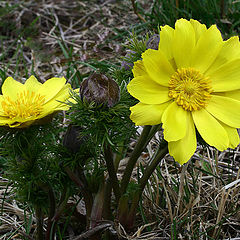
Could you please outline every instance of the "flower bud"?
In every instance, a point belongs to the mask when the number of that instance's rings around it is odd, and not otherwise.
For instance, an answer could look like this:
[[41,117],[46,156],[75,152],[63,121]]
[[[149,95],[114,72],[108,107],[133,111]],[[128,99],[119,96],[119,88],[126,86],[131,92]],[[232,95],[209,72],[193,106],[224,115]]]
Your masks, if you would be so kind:
[[88,102],[94,102],[97,104],[102,104],[107,106],[110,107],[114,106],[119,100],[120,96],[120,90],[118,85],[115,81],[108,77],[102,74],[98,73],[93,73],[93,74],[83,81],[80,87],[80,96],[82,100],[84,99]]
[[69,125],[66,134],[64,136],[63,142],[63,146],[65,147],[71,152],[75,154],[76,153],[80,150],[80,148],[85,141],[84,137],[80,138],[79,134],[80,136],[81,127],[77,126]]

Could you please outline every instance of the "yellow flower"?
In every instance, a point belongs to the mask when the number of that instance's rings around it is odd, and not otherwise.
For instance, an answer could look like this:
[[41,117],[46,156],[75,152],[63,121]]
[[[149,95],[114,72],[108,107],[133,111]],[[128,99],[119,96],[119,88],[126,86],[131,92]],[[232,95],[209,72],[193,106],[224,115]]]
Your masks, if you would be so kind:
[[131,119],[137,125],[154,125],[162,123],[164,131],[164,138],[168,143],[169,153],[181,164],[187,162],[195,152],[197,144],[196,135],[196,128],[205,142],[221,151],[231,148],[235,148],[239,143],[239,136],[236,128],[240,128],[240,45],[238,37],[232,37],[224,42],[220,32],[215,25],[207,29],[205,25],[193,20],[188,21],[184,19],[180,19],[175,23],[175,30],[167,25],[161,28],[159,46],[158,50],[149,49],[142,54],[142,60],[138,61],[134,63],[133,71],[134,77],[128,85],[128,89],[129,93],[140,101],[140,102],[131,108]]
[[38,82],[34,76],[32,76],[23,84],[15,80],[11,77],[8,77],[4,82],[2,86],[2,95],[0,95],[0,125],[2,126],[7,125],[13,128],[22,128],[27,127],[30,125],[40,123],[39,120],[44,118],[52,114],[57,111],[62,110],[68,110],[70,107],[62,102],[66,101],[69,97],[71,88],[70,84],[65,84],[66,82],[65,78],[52,78],[43,83]]

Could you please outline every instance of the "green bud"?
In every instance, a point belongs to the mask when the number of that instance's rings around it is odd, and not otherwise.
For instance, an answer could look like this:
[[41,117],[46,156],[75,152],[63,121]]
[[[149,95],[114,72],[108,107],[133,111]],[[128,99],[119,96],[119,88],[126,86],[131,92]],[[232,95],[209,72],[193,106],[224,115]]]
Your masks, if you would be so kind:
[[82,100],[84,99],[88,102],[94,102],[97,104],[102,104],[107,106],[110,107],[114,106],[119,100],[120,96],[120,90],[118,85],[115,81],[108,77],[102,74],[98,73],[93,73],[93,74],[83,81],[80,87],[80,96]]

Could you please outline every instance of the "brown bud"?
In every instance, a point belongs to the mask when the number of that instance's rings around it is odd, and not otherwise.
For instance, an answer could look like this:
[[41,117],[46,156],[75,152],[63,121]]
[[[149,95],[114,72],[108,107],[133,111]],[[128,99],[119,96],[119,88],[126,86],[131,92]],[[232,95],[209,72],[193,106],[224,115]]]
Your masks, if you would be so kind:
[[69,151],[73,153],[77,153],[80,149],[81,145],[84,144],[84,143],[86,139],[80,138],[79,134],[80,136],[81,127],[70,125],[69,124],[66,134],[64,136],[63,142],[63,146],[65,146]]
[[107,106],[110,107],[114,106],[119,100],[120,96],[120,90],[118,85],[115,81],[108,77],[102,74],[98,73],[94,73],[86,79],[81,83],[80,90],[80,96],[82,100],[84,99],[88,102],[94,102],[97,104],[102,104]]

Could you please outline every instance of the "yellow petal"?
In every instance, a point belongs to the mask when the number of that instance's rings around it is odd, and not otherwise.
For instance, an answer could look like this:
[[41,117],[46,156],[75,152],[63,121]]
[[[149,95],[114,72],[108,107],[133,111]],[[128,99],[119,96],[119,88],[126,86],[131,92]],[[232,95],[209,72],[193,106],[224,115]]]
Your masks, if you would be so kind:
[[17,94],[24,89],[24,85],[21,83],[15,80],[11,77],[8,77],[4,82],[2,86],[2,93],[4,97],[10,97],[13,101],[17,99]]
[[63,110],[67,110],[69,109],[69,105],[65,104],[70,96],[70,92],[71,86],[70,84],[66,84],[58,93],[56,96],[45,104],[43,105],[43,109],[41,114],[39,117],[41,118],[52,113],[56,111]]
[[187,113],[183,108],[179,106],[174,102],[172,102],[164,112],[162,118],[164,132],[164,139],[169,142],[172,141],[176,141],[181,139],[186,135],[187,121]]
[[199,21],[192,19],[190,19],[190,23],[191,23],[194,29],[195,33],[195,36],[196,44],[197,42],[201,36],[201,35],[207,31],[207,29],[205,24],[201,24]]
[[239,136],[238,132],[236,128],[233,128],[223,123],[220,124],[224,127],[224,128],[226,131],[228,135],[229,141],[229,148],[232,148],[233,149],[237,147],[240,142]]
[[224,96],[230,98],[240,101],[240,89],[231,91],[224,92],[214,93],[214,95]]
[[215,71],[224,64],[228,62],[229,61],[236,60],[234,59],[240,58],[240,44],[239,39],[237,36],[233,36],[235,37],[232,37],[226,41],[224,41],[224,43],[220,51],[212,65],[209,68],[205,74],[208,75],[214,72]]
[[2,101],[6,100],[5,99],[3,95],[0,95],[0,117],[5,115],[4,112],[3,108],[2,107]]
[[169,60],[173,58],[172,49],[172,42],[174,33],[174,29],[167,25],[166,25],[162,27],[161,26],[160,36],[159,49],[164,53],[168,60]]
[[37,93],[43,96],[45,96],[45,103],[46,103],[50,100],[54,98],[64,86],[65,82],[66,84],[66,80],[63,76],[62,78],[52,78],[43,83],[41,87],[39,89]]
[[160,104],[170,100],[168,93],[169,92],[168,88],[160,85],[153,81],[146,75],[144,76],[139,76],[132,79],[128,85],[127,88],[129,92],[133,97],[137,98],[140,102],[148,104]]
[[29,77],[24,84],[24,85],[26,89],[26,90],[30,90],[36,92],[37,92],[42,85],[42,83],[40,83],[33,75]]
[[210,28],[201,35],[192,53],[191,66],[196,69],[203,73],[206,71],[216,58],[220,51],[223,44],[223,42],[220,31],[219,31],[215,25],[212,25]]
[[190,113],[191,112],[187,112],[187,126],[186,135],[181,139],[177,141],[173,141],[168,143],[169,154],[174,157],[175,161],[180,162],[178,163],[183,164],[190,160],[190,159],[196,150],[197,144],[196,137],[195,128],[192,117]]
[[13,118],[12,119],[8,118],[8,122],[7,123],[9,127],[13,128],[17,127],[15,128],[20,128],[21,124],[23,127],[31,125],[32,122],[40,116],[31,116],[23,118],[19,116],[17,116]]
[[173,43],[172,48],[173,54],[177,67],[178,68],[189,67],[190,65],[192,51],[195,45],[195,32],[193,27],[191,23],[185,19],[181,19],[176,21],[174,35],[172,45]]
[[142,55],[144,65],[147,72],[151,79],[163,86],[168,86],[168,83],[170,78],[174,73],[174,71],[171,65],[161,50],[159,50],[147,49]]
[[134,77],[140,76],[147,75],[147,73],[142,60],[137,60],[139,61],[134,62],[134,65],[132,70]]
[[213,146],[219,150],[222,151],[227,149],[229,145],[229,141],[227,132],[226,131],[220,123],[210,114],[204,109],[203,109],[196,111],[192,111],[192,114],[195,125],[202,138],[203,138],[205,142],[211,146]]
[[209,101],[208,105],[206,106],[206,110],[216,118],[228,125],[235,128],[240,128],[240,101],[226,97],[214,95],[213,94],[211,98]]
[[31,119],[33,120],[24,121],[26,122],[22,121],[18,122],[17,121],[13,121],[10,123],[8,123],[8,126],[11,128],[26,128],[33,124],[35,124],[35,122],[39,119],[35,118]]
[[12,121],[8,123],[8,126],[11,128],[19,128],[19,126],[23,123],[19,122],[12,122]]
[[28,120],[22,121],[22,120],[18,122],[19,121],[14,121],[14,122],[12,121],[8,123],[8,126],[12,128],[25,128],[33,124],[35,120],[34,118],[34,120],[30,120],[26,121]]
[[235,59],[237,60],[230,61],[223,65],[215,71],[210,74],[209,77],[212,82],[212,87],[214,92],[223,92],[227,91],[236,90],[240,88],[239,79],[240,81],[240,59]]
[[3,116],[0,116],[0,126],[4,126],[9,124],[13,122],[12,120],[7,117]]
[[161,123],[162,114],[170,103],[171,102],[166,102],[166,103],[154,105],[150,105],[141,103],[139,103],[130,108],[131,112],[130,119],[137,125],[156,125]]

